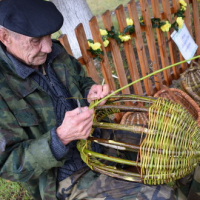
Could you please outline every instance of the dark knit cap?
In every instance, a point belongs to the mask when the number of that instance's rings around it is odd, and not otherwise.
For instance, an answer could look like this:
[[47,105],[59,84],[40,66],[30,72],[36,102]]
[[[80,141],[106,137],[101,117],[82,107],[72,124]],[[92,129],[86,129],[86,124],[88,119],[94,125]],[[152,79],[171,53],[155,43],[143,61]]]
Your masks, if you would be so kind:
[[39,37],[51,34],[59,30],[61,27],[63,23],[63,17],[56,7],[52,2],[40,0],[4,0],[0,1],[0,25],[1,25],[10,30],[27,36],[34,37]]

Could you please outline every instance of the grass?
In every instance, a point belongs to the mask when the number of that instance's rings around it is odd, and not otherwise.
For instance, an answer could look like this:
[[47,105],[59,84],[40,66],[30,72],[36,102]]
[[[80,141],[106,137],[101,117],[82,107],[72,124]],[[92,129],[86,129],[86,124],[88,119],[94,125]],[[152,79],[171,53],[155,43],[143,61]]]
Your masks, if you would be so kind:
[[0,179],[0,199],[3,200],[33,200],[33,199],[28,193],[22,186],[20,183],[13,182],[5,180],[1,178]]
[[121,5],[125,5],[131,0],[102,0],[104,1],[100,0],[86,0],[86,1],[88,4],[94,16],[97,16],[102,14],[107,10],[113,11],[114,10],[120,5],[123,4]]
[[[101,16],[105,11],[110,10],[108,11],[113,11],[120,5],[126,6],[130,1],[131,0],[94,0],[86,0],[86,1],[88,4],[91,11],[94,16],[97,16],[97,20],[100,28],[104,28]],[[116,28],[117,31],[118,29],[118,25],[117,20],[115,15],[111,15],[112,20],[113,24]],[[136,1],[137,3],[137,0]]]

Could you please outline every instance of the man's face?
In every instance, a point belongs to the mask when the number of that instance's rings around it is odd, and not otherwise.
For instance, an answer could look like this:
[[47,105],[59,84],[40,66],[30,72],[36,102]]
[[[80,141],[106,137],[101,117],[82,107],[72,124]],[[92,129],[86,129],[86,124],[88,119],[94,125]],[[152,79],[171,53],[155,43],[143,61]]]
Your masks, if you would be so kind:
[[12,34],[10,35],[11,39],[11,42],[9,46],[7,46],[7,51],[20,60],[28,65],[33,66],[37,66],[43,64],[46,60],[48,52],[49,54],[52,50],[52,45],[51,36],[49,35],[38,38],[34,38],[19,34]]

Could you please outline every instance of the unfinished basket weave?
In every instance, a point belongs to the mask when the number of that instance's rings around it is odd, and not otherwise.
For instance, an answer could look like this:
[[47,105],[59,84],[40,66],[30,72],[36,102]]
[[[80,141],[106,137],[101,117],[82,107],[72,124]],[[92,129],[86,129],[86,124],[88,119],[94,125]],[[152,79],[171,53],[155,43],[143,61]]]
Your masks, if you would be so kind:
[[[131,132],[140,136],[141,142],[137,145],[131,143],[131,141],[123,142],[98,138],[92,136],[85,140],[80,140],[77,145],[83,160],[90,168],[98,172],[106,174],[110,176],[132,181],[153,185],[167,183],[183,177],[191,172],[197,165],[200,159],[200,130],[192,115],[187,112],[181,105],[165,99],[161,98],[144,97],[133,95],[123,95],[121,96],[115,96],[109,100],[107,105],[95,107],[95,115],[93,124],[93,128],[127,131]],[[134,125],[120,124],[100,122],[103,118],[118,112],[126,112],[138,112],[147,113],[147,117],[148,121],[146,127],[144,124]],[[121,157],[114,157],[95,152],[91,148],[93,142],[122,151],[137,152],[137,159],[135,160],[122,159]],[[137,166],[138,172],[132,172],[126,169],[119,168],[118,164],[110,166],[104,165],[104,160],[126,165],[127,166]],[[140,106],[126,106],[122,103],[129,101],[136,102],[141,102]]]
[[189,68],[179,76],[181,76],[181,86],[184,91],[192,97],[199,106],[200,104],[200,65],[196,62],[192,61]]
[[184,92],[178,89],[174,88],[166,88],[165,86],[165,88],[158,91],[154,96],[155,97],[162,97],[180,104],[193,116],[200,128],[200,108],[196,102],[188,95]]

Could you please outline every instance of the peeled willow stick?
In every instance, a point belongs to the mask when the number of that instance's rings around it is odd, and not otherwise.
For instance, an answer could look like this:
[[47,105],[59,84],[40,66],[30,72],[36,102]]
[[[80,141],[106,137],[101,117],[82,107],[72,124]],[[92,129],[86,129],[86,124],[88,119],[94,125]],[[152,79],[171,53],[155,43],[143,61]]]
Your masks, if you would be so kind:
[[117,94],[117,93],[126,88],[129,87],[134,84],[147,78],[152,76],[153,75],[154,75],[170,68],[186,62],[193,60],[200,57],[200,55],[197,56],[190,59],[178,62],[174,64],[170,65],[166,67],[151,73],[141,78],[134,81],[129,84],[126,85],[126,86],[119,88],[121,89],[116,90],[110,94],[100,100],[96,101],[92,104],[91,103],[89,107],[90,109],[93,108],[103,101],[107,99],[113,95]]
[[138,126],[129,125],[123,126],[125,125],[115,124],[110,123],[98,122],[93,122],[93,123],[92,127],[94,128],[99,127],[100,129],[104,129],[119,130],[128,131],[133,132],[137,134],[138,132],[138,134],[145,133],[145,134],[150,132],[147,128]]
[[125,150],[129,151],[138,152],[140,150],[140,146],[138,145],[136,145],[128,143],[116,142],[118,141],[104,139],[100,138],[97,138],[89,136],[88,139],[89,141],[93,141],[99,144],[113,148],[117,149],[118,150]]
[[96,106],[95,109],[98,110],[102,110],[106,109],[104,110],[111,109],[118,109],[120,113],[121,112],[131,112],[135,111],[148,112],[148,108],[146,108],[138,106],[131,106],[133,107],[123,105],[117,106],[119,105],[104,105],[100,106]]

